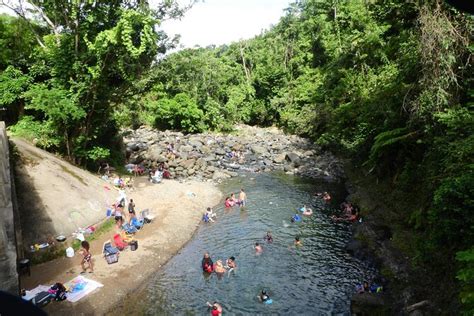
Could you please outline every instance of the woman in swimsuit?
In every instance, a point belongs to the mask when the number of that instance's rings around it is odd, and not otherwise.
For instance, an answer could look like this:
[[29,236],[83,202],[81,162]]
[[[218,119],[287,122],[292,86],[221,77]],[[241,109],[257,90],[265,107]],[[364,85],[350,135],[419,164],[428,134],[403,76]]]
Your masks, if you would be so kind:
[[[90,273],[93,273],[93,269],[92,256],[89,250],[90,248],[90,246],[88,242],[86,241],[82,241],[81,244],[82,248],[79,252],[83,255],[83,258],[81,262],[81,266],[83,271],[80,273],[82,274],[86,272],[87,268],[90,268]],[[87,262],[88,266],[86,269],[85,265]]]

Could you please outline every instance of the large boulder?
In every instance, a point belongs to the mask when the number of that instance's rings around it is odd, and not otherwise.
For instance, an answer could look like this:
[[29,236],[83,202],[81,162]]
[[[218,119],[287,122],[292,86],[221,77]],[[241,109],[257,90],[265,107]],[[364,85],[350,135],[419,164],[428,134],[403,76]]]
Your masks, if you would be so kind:
[[257,155],[263,155],[268,153],[268,151],[265,147],[258,145],[252,145],[251,148],[252,152]]
[[178,164],[181,166],[186,169],[190,169],[194,166],[196,161],[193,159],[189,159],[187,160],[182,161]]
[[351,298],[351,314],[356,315],[390,315],[389,307],[386,305],[385,298],[383,293],[363,293],[359,294],[354,294]]
[[223,172],[219,171],[215,171],[212,177],[213,180],[217,180],[229,178],[230,176],[227,174]]
[[282,153],[280,154],[279,154],[273,157],[273,162],[280,164],[284,162],[286,158],[286,154]]
[[185,153],[191,152],[193,149],[193,147],[189,145],[182,145],[184,146],[180,146],[179,151]]
[[285,158],[290,162],[296,166],[294,167],[298,167],[299,166],[301,161],[299,155],[294,152],[289,152],[291,153],[287,153]]
[[222,148],[218,148],[215,150],[215,154],[218,155],[222,156],[226,154],[226,151]]

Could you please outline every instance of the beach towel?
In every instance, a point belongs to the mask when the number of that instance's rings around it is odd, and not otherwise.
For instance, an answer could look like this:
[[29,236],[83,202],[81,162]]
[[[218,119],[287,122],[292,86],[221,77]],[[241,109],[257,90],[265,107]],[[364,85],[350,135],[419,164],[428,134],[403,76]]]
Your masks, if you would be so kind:
[[86,278],[82,276],[79,276],[64,284],[69,293],[67,295],[67,300],[70,302],[76,302],[91,293],[96,289],[103,286],[103,284],[93,280]]

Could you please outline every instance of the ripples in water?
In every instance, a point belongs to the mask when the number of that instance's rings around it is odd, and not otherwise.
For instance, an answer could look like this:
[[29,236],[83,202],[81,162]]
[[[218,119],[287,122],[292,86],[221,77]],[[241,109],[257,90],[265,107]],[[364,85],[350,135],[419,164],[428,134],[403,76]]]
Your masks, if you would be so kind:
[[[338,205],[346,195],[342,184],[316,182],[282,174],[263,174],[252,177],[244,174],[225,183],[222,188],[226,192],[237,192],[244,186],[248,196],[248,202],[245,210],[216,207],[218,217],[216,223],[201,225],[194,239],[186,245],[178,255],[171,259],[161,272],[151,280],[147,290],[147,313],[151,315],[161,314],[194,315],[210,314],[206,306],[206,301],[217,301],[222,304],[225,314],[243,315],[248,314],[267,314],[286,315],[290,314],[317,315],[349,314],[349,301],[355,285],[375,274],[365,264],[347,254],[343,248],[351,236],[347,226],[333,224],[330,219],[331,210],[318,199],[311,197],[315,191],[328,191],[332,193],[334,205]],[[204,251],[209,251],[214,262],[220,259],[224,260],[231,256],[236,256],[237,270],[220,278],[215,274],[209,276],[201,272],[200,262]],[[299,223],[290,223],[290,218],[304,203],[313,209],[315,214]],[[274,303],[269,306],[258,302],[257,295],[264,288],[270,293]],[[267,230],[271,230],[275,241],[271,244],[264,243],[263,236]],[[256,256],[253,246],[256,242],[263,243],[264,252]],[[294,236],[300,236],[303,246],[298,248],[293,247]]]

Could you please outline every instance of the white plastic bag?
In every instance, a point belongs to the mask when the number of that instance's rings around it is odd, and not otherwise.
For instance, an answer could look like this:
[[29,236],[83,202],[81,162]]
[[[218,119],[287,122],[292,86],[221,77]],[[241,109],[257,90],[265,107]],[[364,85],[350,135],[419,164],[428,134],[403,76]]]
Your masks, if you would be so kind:
[[74,249],[72,247],[68,247],[66,250],[66,255],[69,259],[70,258],[74,257]]

